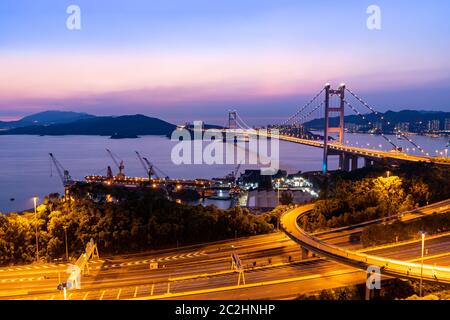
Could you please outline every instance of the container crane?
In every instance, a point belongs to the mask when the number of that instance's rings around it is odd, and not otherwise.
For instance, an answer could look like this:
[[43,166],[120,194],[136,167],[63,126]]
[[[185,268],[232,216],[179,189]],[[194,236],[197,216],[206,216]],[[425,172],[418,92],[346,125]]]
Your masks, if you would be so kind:
[[159,171],[160,174],[165,177],[163,179],[167,180],[170,179],[168,175],[164,172],[149,161],[148,158],[144,157],[143,156],[143,160],[146,162],[147,166],[153,170],[153,174],[156,178],[161,179],[161,178],[156,172],[156,170]]
[[237,175],[238,175],[242,162],[240,162],[235,169],[236,170],[232,172],[233,180],[234,184],[236,184]]
[[125,168],[123,160],[118,160],[114,154],[108,149],[106,149],[107,152],[110,156],[116,166],[119,170],[119,172],[116,177],[123,178],[125,177],[124,170]]
[[149,180],[151,180],[153,175],[157,179],[159,178],[155,172],[153,168],[153,165],[149,162],[147,158],[143,158],[138,151],[135,151],[136,154],[141,164],[148,175]]
[[59,175],[62,182],[65,187],[68,186],[72,185],[74,182],[71,177],[68,170],[65,169],[61,164],[54,156],[52,153],[49,153],[51,159]]
[[60,162],[56,159],[52,153],[48,153],[54,165],[63,184],[65,191],[65,198],[67,199],[69,196],[69,188],[75,184],[75,182],[70,175],[68,170],[65,169]]

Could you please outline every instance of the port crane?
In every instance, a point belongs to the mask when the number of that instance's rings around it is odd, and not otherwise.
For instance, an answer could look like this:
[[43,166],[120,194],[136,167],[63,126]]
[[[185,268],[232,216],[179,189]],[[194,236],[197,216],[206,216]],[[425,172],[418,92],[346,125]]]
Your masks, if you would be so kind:
[[232,173],[233,181],[234,184],[236,184],[237,174],[238,176],[239,172],[242,162],[240,162]]
[[[125,177],[124,171],[125,167],[124,162],[123,160],[118,160],[116,156],[108,149],[106,149],[107,152],[113,161],[116,166],[119,170],[119,172],[116,177],[123,178]],[[112,176],[112,172],[109,166],[108,168],[108,176]]]
[[151,164],[148,160],[147,158],[143,158],[138,151],[135,151],[136,154],[141,164],[148,175],[149,180],[151,180],[154,175],[157,178],[159,178],[155,172],[152,165]]
[[152,176],[156,178],[157,179],[161,179],[161,175],[158,175],[157,171],[165,177],[164,179],[168,180],[170,178],[167,174],[157,167],[152,163],[146,157],[142,157],[138,151],[135,151],[135,152],[141,163],[144,169],[148,174],[150,180]]
[[160,169],[153,164],[147,159],[149,158],[143,157],[143,159],[147,164],[150,167],[155,170],[153,170],[155,176],[159,179],[161,179],[161,177],[155,173],[157,172],[155,171],[158,170],[162,176],[164,176],[163,180],[164,179],[166,180],[170,179],[169,176]]
[[64,187],[66,188],[71,186],[75,183],[74,182],[71,177],[68,170],[65,169],[62,165],[55,157],[52,153],[49,153],[49,155],[59,175]]

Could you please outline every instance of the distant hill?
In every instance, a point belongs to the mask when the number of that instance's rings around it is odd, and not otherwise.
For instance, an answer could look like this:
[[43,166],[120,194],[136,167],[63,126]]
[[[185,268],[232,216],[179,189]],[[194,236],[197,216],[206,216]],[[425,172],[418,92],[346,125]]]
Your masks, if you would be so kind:
[[176,126],[162,120],[141,115],[126,115],[128,116],[110,117],[93,117],[68,123],[45,125],[35,125],[11,129],[4,131],[0,131],[0,135],[91,135],[114,136],[121,136],[126,137],[142,135],[170,135]]
[[95,118],[95,116],[86,113],[82,113],[66,111],[45,111],[43,112],[37,113],[23,118],[17,121],[12,121],[6,122],[0,121],[0,129],[9,129],[28,126],[35,125],[50,125],[55,124],[68,123],[80,120],[87,119]]
[[[388,111],[383,114],[381,113],[377,116],[373,114],[365,114],[365,120],[357,115],[350,115],[345,117],[345,123],[352,123],[358,125],[366,125],[370,122],[375,123],[381,121],[380,116],[384,116],[386,122],[390,122],[392,127],[396,126],[399,123],[407,123],[413,124],[421,122],[425,124],[432,120],[440,120],[441,126],[445,123],[445,119],[450,119],[450,112],[426,111],[404,110],[398,112]],[[305,123],[305,126],[312,129],[318,129],[320,130],[324,128],[324,118],[316,119]],[[330,126],[338,126],[339,122],[339,117],[331,117],[329,120]]]

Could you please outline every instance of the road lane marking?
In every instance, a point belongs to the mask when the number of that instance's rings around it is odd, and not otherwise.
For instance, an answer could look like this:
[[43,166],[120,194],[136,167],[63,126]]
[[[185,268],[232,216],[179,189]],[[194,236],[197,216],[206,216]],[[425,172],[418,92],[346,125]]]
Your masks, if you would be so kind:
[[[396,247],[400,247],[406,245],[418,243],[422,242],[421,241],[420,239],[412,239],[410,240],[402,241],[400,242],[381,245],[373,247],[363,248],[365,249],[356,250],[356,252],[361,253],[362,253],[381,250]],[[446,233],[437,234],[432,236],[427,237],[427,241],[444,237],[450,236],[450,232],[446,232]]]
[[[423,261],[428,260],[440,258],[445,257],[449,255],[450,255],[450,252],[446,252],[444,253],[438,254],[426,256],[424,256]],[[421,257],[413,259],[407,261],[410,262],[417,262],[422,260],[422,258]]]
[[[347,275],[356,273],[360,273],[364,276],[364,271],[360,270],[356,270],[352,268],[353,269],[347,269],[339,270],[311,275],[267,281],[248,284],[237,286],[238,285],[215,288],[207,289],[200,289],[191,291],[183,292],[171,293],[169,294],[165,293],[151,297],[151,296],[137,298],[137,300],[150,300],[166,298],[170,296],[171,298],[185,296],[211,293],[225,291],[230,291],[239,289],[256,288],[264,286],[281,284],[302,281],[318,279],[329,277]],[[133,298],[129,300],[135,300]]]

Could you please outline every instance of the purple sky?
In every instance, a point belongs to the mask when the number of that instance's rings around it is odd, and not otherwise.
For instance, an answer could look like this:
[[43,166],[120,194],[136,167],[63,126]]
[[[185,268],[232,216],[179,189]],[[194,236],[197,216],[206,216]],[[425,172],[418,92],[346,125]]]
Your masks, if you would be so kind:
[[343,81],[381,111],[407,109],[450,111],[450,4],[449,0],[423,1],[377,1],[382,13],[382,30],[371,31],[366,26],[368,1],[328,1],[268,0],[228,1],[185,0],[153,1],[135,0],[119,2],[82,0],[74,2],[81,7],[81,30],[69,31],[66,27],[68,1],[46,1],[3,0],[0,5],[0,119],[15,119],[31,113],[52,109],[80,111],[101,115],[112,115],[142,113],[179,123],[199,119],[223,125],[228,109],[236,109],[249,123],[260,124],[286,118],[329,82],[336,86]]

